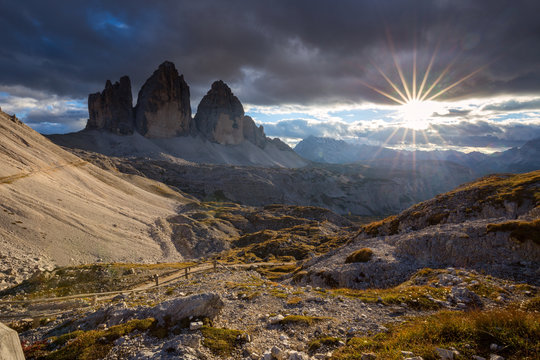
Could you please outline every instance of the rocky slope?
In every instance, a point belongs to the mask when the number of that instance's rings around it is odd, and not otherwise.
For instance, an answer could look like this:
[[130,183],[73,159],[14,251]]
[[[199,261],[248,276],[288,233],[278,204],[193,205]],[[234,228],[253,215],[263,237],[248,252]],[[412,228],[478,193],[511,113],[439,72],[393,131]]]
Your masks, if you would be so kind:
[[[43,309],[55,306],[64,310],[53,318],[44,318],[39,325],[33,325],[29,318],[9,323],[20,331],[27,358],[44,359],[76,358],[92,354],[90,358],[119,359],[202,359],[305,360],[358,358],[372,351],[391,351],[394,358],[398,359],[420,355],[427,359],[439,359],[438,352],[445,351],[458,359],[469,359],[476,355],[488,356],[498,354],[510,359],[522,359],[540,349],[535,344],[540,335],[530,323],[539,320],[535,312],[493,310],[509,305],[526,309],[533,304],[537,287],[495,278],[474,272],[450,268],[437,270],[427,269],[420,271],[396,288],[381,290],[326,289],[276,283],[251,270],[243,270],[230,265],[212,273],[190,275],[189,279],[179,278],[175,282],[140,293],[120,295],[111,300],[102,300],[94,304],[80,298],[80,304],[64,303],[29,305]],[[482,309],[491,327],[479,329],[490,333],[489,344],[470,335],[473,329],[463,332],[459,326],[480,314],[469,309]],[[382,345],[385,338],[394,336],[401,329],[418,334],[414,342],[403,334],[403,343],[389,348]],[[107,283],[113,273],[109,265],[98,267]],[[523,341],[511,341],[508,337],[500,336],[499,332],[514,333]],[[24,304],[12,307],[12,313],[24,314]],[[454,324],[447,323],[450,314],[459,320]],[[429,323],[428,330],[411,326]],[[437,321],[443,329],[438,329],[432,321]],[[362,341],[359,349],[351,348]],[[134,274],[142,270],[134,266]],[[68,272],[77,276],[75,269]],[[434,315],[437,310],[448,310]],[[343,352],[351,354],[341,358]],[[375,358],[390,358],[383,355]],[[373,354],[363,358],[373,358]]]
[[[263,230],[275,231],[273,241],[280,237],[282,230],[297,226],[310,226],[317,222],[324,223],[315,231],[322,234],[313,248],[305,247],[310,251],[316,251],[315,247],[343,233],[340,227],[351,225],[348,221],[326,209],[291,207],[253,208],[236,205],[200,203],[197,199],[154,180],[134,174],[125,174],[115,170],[113,162],[104,170],[60,148],[13,117],[0,112],[0,160],[3,165],[0,171],[0,192],[2,199],[0,214],[0,259],[0,289],[30,276],[37,269],[45,269],[58,264],[89,263],[99,261],[120,261],[143,262],[170,261],[204,256],[238,247],[234,242],[243,236]],[[292,255],[294,246],[283,246],[283,255]],[[296,237],[300,242],[305,241],[306,236],[301,234]]]
[[58,145],[75,150],[80,149],[103,154],[109,156],[129,158],[144,158],[152,160],[165,160],[172,164],[192,163],[209,164],[236,165],[268,167],[298,168],[306,166],[308,162],[280,142],[268,141],[263,149],[249,141],[245,141],[237,145],[224,145],[208,141],[202,137],[184,136],[165,138],[147,138],[136,132],[128,136],[121,136],[107,132],[94,130],[90,131],[86,130],[75,133],[67,134],[47,135],[49,139]]
[[[525,280],[538,284],[540,264],[539,222],[540,214],[540,171],[516,175],[493,175],[465,185],[455,190],[414,206],[396,216],[365,226],[350,244],[312,261],[306,265],[303,281],[319,285],[359,288],[388,286],[395,285],[420,268],[427,267],[437,268],[451,266],[470,268],[503,277]],[[366,262],[347,262],[346,258],[354,252],[367,247],[374,254]]]
[[[35,266],[44,266],[48,263],[64,264],[76,262],[93,262],[99,259],[142,261],[165,259],[181,259],[182,255],[175,251],[169,239],[153,236],[150,231],[156,219],[174,214],[178,206],[191,200],[166,186],[142,177],[134,176],[129,181],[120,174],[114,175],[95,166],[62,149],[17,120],[14,116],[0,113],[0,188],[2,200],[0,212],[0,233],[2,252],[2,270],[11,269],[14,273],[23,268],[27,274],[33,272]],[[16,275],[12,274],[0,280],[16,281]]]

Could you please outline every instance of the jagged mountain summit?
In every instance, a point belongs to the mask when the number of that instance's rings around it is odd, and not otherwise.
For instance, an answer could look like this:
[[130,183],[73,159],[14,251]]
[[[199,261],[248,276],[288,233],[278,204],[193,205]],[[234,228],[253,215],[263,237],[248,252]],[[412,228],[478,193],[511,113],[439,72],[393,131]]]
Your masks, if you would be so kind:
[[183,160],[198,163],[291,167],[302,167],[309,164],[278,138],[271,139],[266,136],[262,126],[257,126],[252,118],[245,115],[242,104],[229,87],[221,80],[215,82],[199,104],[196,115],[192,118],[189,87],[172,62],[166,61],[152,74],[139,91],[136,107],[132,105],[131,87],[129,77],[125,76],[113,84],[108,79],[104,90],[100,93],[90,94],[88,99],[89,119],[85,130],[76,133],[48,136],[58,145],[101,153],[111,156],[134,157],[147,157],[173,160],[177,162]]
[[89,119],[86,126],[87,129],[105,129],[113,133],[122,134],[129,134],[133,133],[134,127],[134,114],[132,104],[131,82],[128,76],[124,76],[119,79],[121,80],[113,85],[111,81],[107,80],[104,91],[100,93],[89,94],[88,101]]
[[135,122],[137,130],[140,134],[150,138],[163,138],[186,135],[189,134],[192,121],[191,117],[190,94],[189,87],[185,81],[183,75],[180,75],[172,62],[163,62],[148,80],[144,84],[138,94],[137,106],[135,108]]

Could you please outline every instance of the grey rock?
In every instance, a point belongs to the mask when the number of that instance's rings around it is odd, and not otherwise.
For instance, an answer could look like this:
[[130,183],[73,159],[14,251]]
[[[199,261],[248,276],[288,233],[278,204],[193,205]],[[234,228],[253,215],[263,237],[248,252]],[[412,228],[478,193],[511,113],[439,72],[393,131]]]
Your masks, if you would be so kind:
[[454,358],[454,352],[450,350],[441,348],[435,347],[435,351],[439,356],[441,360],[453,360]]
[[270,352],[273,358],[279,360],[284,360],[286,355],[284,351],[280,348],[276,346],[273,346]]
[[[232,145],[239,144],[244,141],[244,110],[242,105],[238,99],[227,85],[220,80],[213,83],[211,88],[198,105],[197,112],[194,118],[194,123],[197,131],[210,141],[222,144]],[[246,130],[249,133],[250,128]]]
[[290,351],[289,353],[288,360],[308,360],[309,358],[309,357],[306,353],[297,351]]
[[203,327],[203,323],[200,321],[196,321],[198,322],[191,322],[190,325],[190,330],[192,330],[192,331],[201,329]]
[[99,93],[89,94],[88,101],[89,119],[86,126],[87,129],[104,129],[114,133],[124,135],[133,133],[134,127],[134,119],[133,104],[130,80],[128,76],[123,76],[120,81],[113,84],[108,79],[103,92]]
[[377,358],[376,354],[372,353],[363,353],[361,356],[361,360],[376,360]]
[[452,287],[450,296],[452,300],[457,303],[463,303],[469,306],[473,306],[482,307],[483,303],[481,299],[478,295],[467,288],[459,286],[461,287]]
[[224,304],[219,295],[215,293],[204,293],[191,296],[174,299],[163,302],[151,309],[150,314],[152,316],[162,324],[167,320],[174,324],[190,317],[197,318],[205,318],[203,317],[213,318],[218,315],[221,310],[224,306]]
[[284,319],[284,316],[280,314],[277,315],[272,317],[269,317],[268,319],[268,323],[272,324],[276,324],[280,322],[280,321]]
[[244,116],[243,121],[243,136],[245,140],[249,141],[257,146],[261,148],[266,147],[267,139],[265,135],[263,126],[261,125],[257,127],[253,119],[249,116]]
[[138,97],[137,105],[135,109],[135,121],[138,132],[146,137],[153,138],[166,138],[190,134],[191,118],[190,93],[189,88],[182,75],[180,75],[172,62],[165,61],[159,67],[145,83],[139,92]]

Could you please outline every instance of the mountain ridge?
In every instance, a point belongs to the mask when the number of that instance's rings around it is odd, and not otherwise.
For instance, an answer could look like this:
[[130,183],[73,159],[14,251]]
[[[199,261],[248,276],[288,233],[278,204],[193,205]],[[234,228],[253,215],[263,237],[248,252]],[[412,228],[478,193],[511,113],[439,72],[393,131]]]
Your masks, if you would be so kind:
[[299,155],[311,161],[338,164],[360,162],[372,162],[384,159],[393,159],[398,163],[402,161],[430,160],[439,161],[450,161],[472,168],[478,176],[496,172],[522,172],[540,169],[540,138],[530,140],[519,147],[515,147],[502,152],[487,154],[479,152],[466,153],[454,150],[417,150],[413,151],[405,150],[398,150],[372,145],[351,143],[333,138],[309,136],[298,143],[294,149]]

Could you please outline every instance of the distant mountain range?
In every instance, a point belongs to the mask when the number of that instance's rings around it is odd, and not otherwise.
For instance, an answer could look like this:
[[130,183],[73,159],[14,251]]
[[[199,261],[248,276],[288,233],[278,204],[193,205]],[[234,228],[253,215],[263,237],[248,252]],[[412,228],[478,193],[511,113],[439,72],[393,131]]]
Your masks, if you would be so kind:
[[384,161],[392,161],[398,164],[406,162],[426,160],[435,161],[450,161],[471,168],[477,176],[495,172],[522,172],[540,169],[540,138],[532,140],[519,147],[512,148],[503,152],[488,154],[477,152],[466,153],[453,150],[416,151],[396,150],[377,146],[362,144],[355,144],[331,138],[310,136],[298,143],[294,149],[296,153],[308,160],[321,163],[339,164],[354,163],[370,163]]

